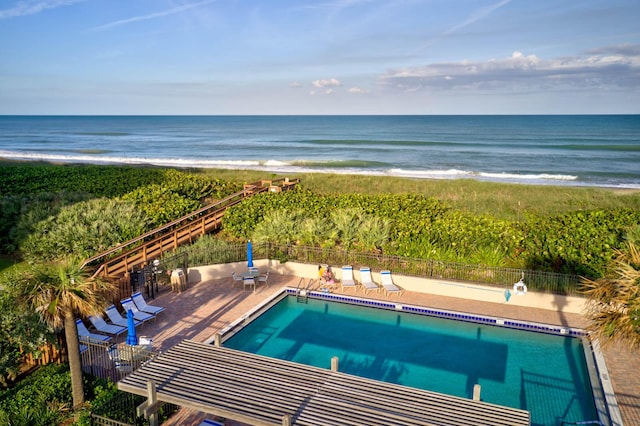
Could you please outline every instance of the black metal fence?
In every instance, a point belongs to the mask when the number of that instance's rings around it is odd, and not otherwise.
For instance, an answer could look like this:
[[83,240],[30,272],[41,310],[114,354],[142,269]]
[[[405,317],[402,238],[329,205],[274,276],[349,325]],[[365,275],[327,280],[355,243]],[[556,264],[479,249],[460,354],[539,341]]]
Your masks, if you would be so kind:
[[[81,343],[81,357],[83,372],[115,383],[137,369],[145,363],[156,356],[157,352],[149,350],[142,346],[134,346],[101,342],[84,339]],[[92,406],[91,413],[91,420],[93,425],[116,426],[144,426],[149,424],[146,418],[137,416],[136,408],[146,400],[141,396],[119,391],[110,399],[96,406]],[[159,418],[165,418],[177,411],[180,407],[173,404],[164,404],[159,411]]]
[[[305,263],[338,265],[367,266],[375,270],[390,270],[394,273],[425,278],[472,282],[503,288],[512,285],[522,278],[529,289],[555,294],[568,295],[579,295],[580,276],[552,272],[467,264],[427,259],[421,259],[387,255],[292,245],[258,244],[253,243],[253,258],[267,258],[283,262],[294,261]],[[195,266],[242,261],[247,259],[246,244],[235,244],[228,247],[202,250],[194,249],[187,252],[189,265]]]
[[83,340],[80,341],[81,347],[81,353],[82,367],[84,372],[109,381],[116,382],[124,377],[128,374],[138,369],[142,364],[155,357],[158,353],[147,349],[143,346],[131,346],[124,343],[117,344],[92,340]]

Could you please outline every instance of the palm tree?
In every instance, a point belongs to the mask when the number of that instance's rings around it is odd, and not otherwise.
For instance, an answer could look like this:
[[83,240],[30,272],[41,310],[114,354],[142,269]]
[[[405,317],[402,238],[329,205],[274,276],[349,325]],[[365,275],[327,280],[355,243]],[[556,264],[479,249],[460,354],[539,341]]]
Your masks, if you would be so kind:
[[15,283],[22,296],[22,300],[28,304],[40,314],[43,320],[55,329],[64,328],[69,360],[74,408],[80,407],[84,402],[84,394],[78,334],[75,321],[76,316],[84,317],[101,312],[107,305],[107,297],[114,289],[112,285],[98,279],[89,278],[87,272],[80,268],[81,262],[75,258],[56,263],[35,265],[21,273]]
[[632,348],[640,346],[640,250],[634,240],[627,240],[623,250],[619,250],[615,259],[610,268],[610,272],[607,277],[597,280],[583,279],[583,289],[588,298],[587,316],[591,322],[590,330],[605,343],[615,340],[625,343]]

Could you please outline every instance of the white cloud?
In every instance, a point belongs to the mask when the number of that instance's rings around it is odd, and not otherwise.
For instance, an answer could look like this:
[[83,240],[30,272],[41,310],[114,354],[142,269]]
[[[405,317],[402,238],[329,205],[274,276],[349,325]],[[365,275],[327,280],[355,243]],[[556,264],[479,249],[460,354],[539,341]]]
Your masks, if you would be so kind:
[[313,86],[317,88],[334,87],[340,86],[342,85],[340,81],[335,78],[329,78],[331,79],[326,79],[314,80],[312,83]]
[[6,19],[10,18],[36,14],[46,10],[70,5],[81,2],[86,0],[42,0],[38,1],[30,0],[24,0],[19,2],[9,9],[4,9],[0,10],[0,19]]
[[290,83],[289,87],[294,88],[301,88],[302,86],[302,84],[301,83],[297,81],[294,81]]
[[370,93],[370,90],[365,89],[355,86],[348,89],[348,92],[354,94],[359,94]]
[[511,56],[500,59],[491,59],[481,62],[462,61],[458,62],[428,64],[420,67],[403,68],[391,70],[379,78],[381,84],[403,90],[439,89],[448,90],[465,90],[470,89],[500,91],[525,91],[558,88],[601,88],[640,87],[640,46],[624,46],[594,50],[591,54],[545,59],[515,51]]
[[109,23],[92,28],[95,31],[100,31],[131,23],[149,20],[168,16],[180,13],[195,8],[216,2],[218,0],[205,0],[200,2],[183,4],[170,9],[162,11],[120,20]]

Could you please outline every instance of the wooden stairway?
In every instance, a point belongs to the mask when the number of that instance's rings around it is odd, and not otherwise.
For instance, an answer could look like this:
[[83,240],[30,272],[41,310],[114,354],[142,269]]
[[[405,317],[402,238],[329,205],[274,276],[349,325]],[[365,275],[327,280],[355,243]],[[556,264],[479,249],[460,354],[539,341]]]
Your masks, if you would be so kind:
[[83,264],[83,268],[96,268],[93,275],[113,279],[121,278],[127,272],[147,264],[151,261],[160,257],[163,253],[173,250],[182,245],[191,243],[200,237],[219,229],[226,209],[240,202],[246,198],[264,192],[281,192],[294,188],[299,181],[298,179],[281,178],[276,180],[262,180],[249,184],[245,184],[243,190],[144,234],[140,236],[87,259]]

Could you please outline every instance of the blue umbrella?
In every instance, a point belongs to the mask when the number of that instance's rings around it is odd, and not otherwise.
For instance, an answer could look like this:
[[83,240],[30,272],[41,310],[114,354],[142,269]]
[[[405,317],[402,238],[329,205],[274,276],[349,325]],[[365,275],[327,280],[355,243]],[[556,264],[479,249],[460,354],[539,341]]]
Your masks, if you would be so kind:
[[253,263],[252,244],[250,240],[249,239],[247,246],[247,263],[248,267],[253,267]]
[[136,332],[134,315],[132,310],[127,310],[127,317],[128,333],[126,343],[129,345],[138,345],[138,340]]

